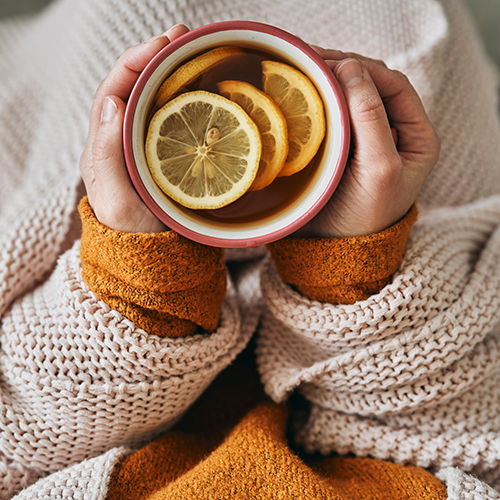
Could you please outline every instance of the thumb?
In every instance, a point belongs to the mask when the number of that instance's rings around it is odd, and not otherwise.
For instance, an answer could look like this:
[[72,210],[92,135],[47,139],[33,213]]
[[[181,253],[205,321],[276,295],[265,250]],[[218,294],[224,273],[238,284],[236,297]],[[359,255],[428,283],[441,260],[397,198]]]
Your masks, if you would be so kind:
[[382,156],[386,161],[388,155],[393,156],[395,161],[398,156],[386,111],[381,97],[366,67],[357,59],[349,58],[340,62],[335,69],[335,74],[342,88],[346,99],[350,114],[354,144],[356,148],[356,155],[365,162],[372,162],[379,164]]
[[92,181],[87,188],[89,202],[92,207],[97,218],[101,223],[112,228],[128,232],[136,232],[140,229],[143,233],[164,229],[143,204],[133,186],[128,175],[123,155],[123,144],[122,133],[125,104],[118,96],[108,96],[103,99],[100,123],[91,148],[91,157]]
[[95,185],[99,187],[99,192],[106,192],[110,196],[113,189],[120,193],[123,189],[128,190],[130,183],[124,163],[122,143],[122,129],[125,104],[117,97],[105,97],[102,102],[102,108],[100,124],[93,142],[91,152],[93,173],[95,180]]

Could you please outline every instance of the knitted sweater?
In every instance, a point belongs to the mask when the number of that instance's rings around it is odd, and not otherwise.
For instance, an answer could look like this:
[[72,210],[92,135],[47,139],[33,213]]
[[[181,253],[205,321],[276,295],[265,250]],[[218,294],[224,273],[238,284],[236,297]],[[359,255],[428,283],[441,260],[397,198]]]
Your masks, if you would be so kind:
[[[243,350],[259,324],[255,342],[258,370],[268,396],[280,403],[296,390],[312,405],[307,420],[294,418],[294,441],[309,452],[352,454],[428,468],[445,483],[450,498],[498,498],[500,471],[500,422],[497,409],[499,391],[497,363],[500,311],[499,225],[500,221],[500,131],[497,113],[496,78],[460,5],[454,1],[340,0],[335,2],[199,1],[58,0],[38,17],[0,22],[0,312],[1,316],[0,385],[0,497],[8,498],[20,491],[19,498],[105,498],[110,480],[134,449],[147,450],[141,445],[173,426],[210,384]],[[229,281],[215,331],[163,338],[147,330],[152,318],[136,312],[145,304],[135,302],[127,314],[115,303],[102,301],[82,278],[77,207],[81,195],[77,165],[86,137],[89,110],[96,87],[125,48],[182,21],[193,28],[212,21],[241,18],[273,23],[313,43],[367,54],[405,72],[416,87],[442,139],[442,157],[424,187],[419,200],[420,213],[402,262],[390,282],[373,294],[346,305],[311,300],[285,281],[269,258],[261,265],[244,265],[235,284]],[[346,477],[359,480],[359,463],[341,462]],[[283,418],[273,410],[264,410],[269,426]],[[298,472],[301,467],[291,458],[280,466]],[[214,264],[214,276],[220,276],[220,267]],[[159,311],[175,317],[172,308]]]

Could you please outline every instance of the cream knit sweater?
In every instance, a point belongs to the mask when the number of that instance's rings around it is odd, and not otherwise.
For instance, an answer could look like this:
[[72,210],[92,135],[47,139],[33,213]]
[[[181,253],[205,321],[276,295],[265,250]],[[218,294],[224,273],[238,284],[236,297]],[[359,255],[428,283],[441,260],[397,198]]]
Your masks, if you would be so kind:
[[[264,298],[266,308],[258,335],[258,364],[268,395],[281,402],[296,387],[314,406],[308,422],[297,422],[297,441],[309,450],[349,452],[430,467],[447,486],[450,498],[500,498],[492,488],[500,488],[500,330],[494,327],[500,320],[500,132],[497,109],[496,78],[459,3],[448,0],[346,0],[302,2],[162,0],[58,0],[37,18],[0,22],[0,312],[1,316],[0,385],[0,498],[69,498],[104,499],[108,476],[115,463],[131,449],[172,425],[211,381],[242,350],[255,329]],[[238,284],[231,285],[216,333],[172,340],[151,336],[96,298],[81,279],[76,204],[81,194],[77,164],[85,139],[94,90],[125,48],[182,21],[191,27],[236,17],[273,23],[313,43],[384,59],[389,66],[405,71],[418,90],[442,138],[442,158],[423,189],[419,202],[421,213],[403,263],[392,283],[375,296],[350,306],[337,306],[308,301],[282,282],[269,261],[264,264],[261,296],[258,269],[248,269]]]

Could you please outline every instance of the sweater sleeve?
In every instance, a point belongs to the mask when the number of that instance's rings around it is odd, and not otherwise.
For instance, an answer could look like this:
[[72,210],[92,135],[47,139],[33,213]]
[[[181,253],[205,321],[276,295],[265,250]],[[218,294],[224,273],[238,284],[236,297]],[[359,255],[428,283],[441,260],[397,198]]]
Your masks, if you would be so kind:
[[172,231],[156,234],[132,234],[113,230],[101,224],[96,218],[86,197],[79,206],[83,229],[81,243],[82,275],[88,285],[100,299],[145,330],[161,337],[180,337],[193,334],[198,326],[211,333],[216,329],[225,292],[227,279],[222,249],[210,247],[193,242]]
[[[60,256],[54,269],[38,284],[13,303],[2,316],[0,360],[2,379],[0,390],[0,464],[5,478],[0,478],[0,495],[13,494],[40,477],[101,455],[113,448],[138,446],[174,425],[221,371],[230,364],[249,341],[252,330],[243,328],[235,288],[226,278],[221,251],[192,244],[172,234],[135,237],[112,231],[98,224],[85,202],[82,207],[85,236]],[[206,318],[192,312],[190,307],[202,309],[207,304],[214,308]],[[211,270],[211,278],[208,282],[194,276],[201,268]],[[160,325],[163,318],[150,313],[157,305],[166,318],[167,328]],[[209,296],[212,289],[211,280],[219,283],[215,298]],[[156,302],[147,303],[147,290],[151,290]],[[190,336],[191,323],[202,327]],[[165,335],[161,336],[147,332],[146,327]],[[136,246],[146,241],[142,252]],[[87,277],[92,289],[82,277]]]
[[277,270],[284,281],[294,286],[303,295],[313,300],[324,302],[350,304],[367,298],[389,283],[390,279],[401,263],[406,245],[411,229],[417,218],[417,208],[415,204],[402,220],[382,232],[366,236],[345,238],[300,239],[289,238],[270,244],[269,248]]
[[[295,441],[309,452],[349,454],[410,463],[435,470],[450,466],[471,472],[491,483],[500,481],[500,468],[496,460],[500,437],[496,402],[498,397],[500,346],[500,270],[499,263],[500,221],[500,197],[496,195],[470,204],[422,211],[414,225],[400,264],[390,278],[391,266],[379,265],[388,260],[377,254],[370,268],[360,267],[361,294],[352,296],[353,281],[343,264],[326,266],[323,274],[316,273],[314,263],[309,274],[297,265],[279,266],[284,252],[264,267],[262,273],[262,288],[267,310],[261,324],[257,341],[258,368],[267,393],[276,401],[283,401],[295,390],[311,403],[308,417],[295,426]],[[384,284],[367,294],[362,285],[385,268]],[[349,298],[345,300],[336,290],[347,285]],[[325,281],[335,293],[330,300],[323,288]],[[316,262],[321,260],[322,250],[318,252]]]

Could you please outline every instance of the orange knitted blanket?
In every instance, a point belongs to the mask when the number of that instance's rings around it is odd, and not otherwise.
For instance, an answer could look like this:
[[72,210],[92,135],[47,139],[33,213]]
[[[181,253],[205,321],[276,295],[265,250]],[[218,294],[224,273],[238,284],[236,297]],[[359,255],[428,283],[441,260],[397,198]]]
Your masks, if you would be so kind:
[[[364,458],[344,457],[321,458],[304,456],[289,446],[287,439],[288,406],[272,403],[264,393],[253,362],[253,343],[219,376],[176,427],[127,457],[114,469],[106,500],[123,499],[278,498],[365,499],[447,499],[446,489],[440,481],[424,469]],[[82,249],[83,275],[88,285],[100,298],[150,332],[165,335],[190,335],[198,325],[209,331],[215,328],[225,289],[225,274],[221,251],[193,243],[172,232],[153,238],[148,235],[133,235],[110,230],[96,220],[86,200],[80,206],[83,225]],[[308,240],[286,239],[268,246],[282,278],[311,299],[335,302],[352,302],[377,291],[388,282],[401,261],[406,243],[417,214],[415,206],[398,224],[378,234],[359,238]]]

